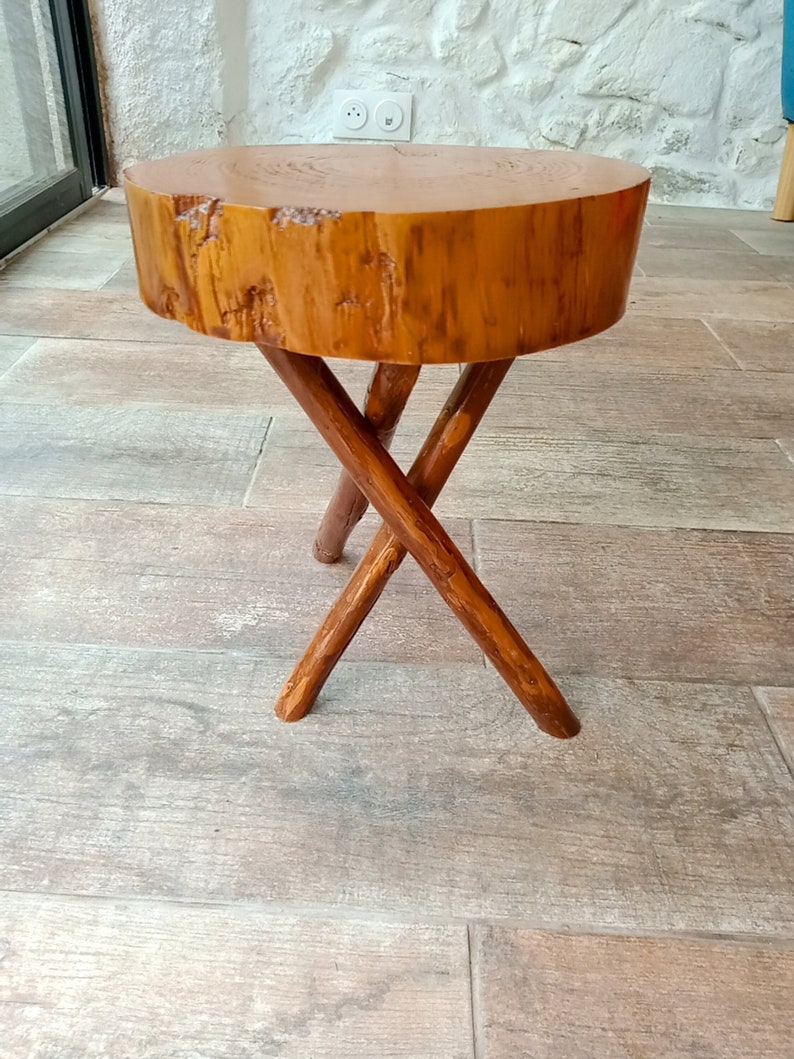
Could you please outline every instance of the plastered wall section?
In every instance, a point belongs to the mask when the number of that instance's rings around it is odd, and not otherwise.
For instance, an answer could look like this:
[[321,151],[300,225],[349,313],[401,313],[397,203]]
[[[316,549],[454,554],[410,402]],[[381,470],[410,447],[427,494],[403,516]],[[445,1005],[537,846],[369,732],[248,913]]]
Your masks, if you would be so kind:
[[330,138],[333,89],[386,88],[415,93],[414,141],[577,149],[625,158],[653,169],[653,199],[673,203],[769,209],[779,170],[785,126],[780,110],[781,0],[499,0],[219,0],[92,0],[116,171],[130,162],[199,146],[261,142],[327,142]]

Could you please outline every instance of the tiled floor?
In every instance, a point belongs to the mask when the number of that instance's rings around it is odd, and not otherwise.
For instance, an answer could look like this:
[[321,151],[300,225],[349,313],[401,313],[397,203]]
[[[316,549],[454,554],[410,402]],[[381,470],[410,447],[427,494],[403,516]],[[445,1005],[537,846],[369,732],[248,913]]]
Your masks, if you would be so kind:
[[[562,744],[541,735],[411,563],[400,572],[305,722],[285,727],[271,715],[274,696],[377,525],[369,515],[339,568],[310,560],[311,535],[336,477],[335,465],[255,349],[205,339],[150,315],[137,300],[123,201],[115,192],[0,272],[0,733],[0,1053],[4,1059],[381,1059],[606,1059],[674,1057],[792,1059],[794,1031],[794,229],[748,213],[650,207],[628,317],[607,336],[518,362],[437,508],[484,578],[555,675],[584,723],[577,739]],[[399,459],[410,459],[456,372],[427,369],[394,444]],[[360,393],[368,372],[341,364],[340,375]]]

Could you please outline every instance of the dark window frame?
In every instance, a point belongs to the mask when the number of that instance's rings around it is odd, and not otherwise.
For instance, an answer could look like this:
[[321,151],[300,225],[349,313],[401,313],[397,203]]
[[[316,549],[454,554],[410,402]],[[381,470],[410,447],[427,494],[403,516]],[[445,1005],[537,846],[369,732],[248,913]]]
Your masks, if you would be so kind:
[[[4,196],[0,212],[0,258],[5,256],[91,197],[94,188],[106,185],[108,168],[96,65],[87,0],[48,0],[63,88],[69,136],[74,166],[63,174],[34,183],[22,182],[15,194],[12,190]],[[0,0],[9,7],[19,0]]]

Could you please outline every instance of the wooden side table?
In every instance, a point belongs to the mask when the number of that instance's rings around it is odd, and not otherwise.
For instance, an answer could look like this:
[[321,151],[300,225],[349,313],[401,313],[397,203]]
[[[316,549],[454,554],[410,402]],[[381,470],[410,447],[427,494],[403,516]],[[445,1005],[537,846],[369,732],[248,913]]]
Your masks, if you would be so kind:
[[[148,308],[205,334],[257,344],[339,459],[345,471],[320,528],[314,555],[325,563],[338,560],[349,533],[371,501],[384,524],[281,693],[275,710],[285,720],[298,720],[310,709],[325,680],[408,551],[544,732],[564,739],[576,734],[580,725],[552,680],[430,510],[515,358],[588,337],[613,325],[624,312],[649,187],[648,171],[634,165],[574,153],[412,145],[232,147],[196,152],[131,167],[126,182],[141,295]],[[409,472],[405,475],[387,452],[389,442],[422,366],[450,362],[467,364]],[[322,357],[342,357],[376,362],[363,414],[358,411]]]

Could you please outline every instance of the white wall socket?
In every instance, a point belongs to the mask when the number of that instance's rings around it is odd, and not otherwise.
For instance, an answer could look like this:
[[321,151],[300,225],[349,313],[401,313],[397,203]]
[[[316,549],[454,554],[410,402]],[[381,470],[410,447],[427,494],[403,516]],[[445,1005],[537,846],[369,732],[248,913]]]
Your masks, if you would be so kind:
[[366,90],[335,90],[334,97],[333,137],[343,139],[373,139],[393,141],[410,141],[413,94]]

